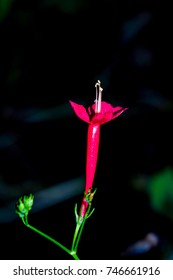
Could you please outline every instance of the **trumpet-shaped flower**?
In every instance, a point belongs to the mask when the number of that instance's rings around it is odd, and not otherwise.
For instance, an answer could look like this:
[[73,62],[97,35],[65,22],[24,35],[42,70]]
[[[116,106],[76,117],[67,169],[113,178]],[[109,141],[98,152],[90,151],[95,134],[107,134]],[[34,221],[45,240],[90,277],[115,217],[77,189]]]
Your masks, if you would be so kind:
[[[112,105],[106,102],[102,101],[102,90],[100,81],[98,81],[95,86],[96,88],[96,98],[95,103],[86,110],[84,106],[75,103],[70,101],[72,107],[77,116],[88,124],[87,143],[86,167],[86,177],[85,194],[87,194],[92,188],[96,167],[97,163],[99,143],[100,137],[100,125],[110,121],[116,118],[121,114],[127,109],[120,106],[113,107]],[[80,213],[84,218],[88,204],[88,203],[84,195],[83,201],[81,207]]]

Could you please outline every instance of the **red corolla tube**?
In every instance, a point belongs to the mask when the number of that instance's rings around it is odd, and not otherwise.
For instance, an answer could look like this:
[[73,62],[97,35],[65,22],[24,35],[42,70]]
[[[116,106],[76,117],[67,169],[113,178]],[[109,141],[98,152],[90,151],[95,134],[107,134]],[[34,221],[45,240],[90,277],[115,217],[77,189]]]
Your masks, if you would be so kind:
[[96,90],[96,98],[95,103],[86,110],[83,106],[70,101],[70,103],[74,111],[79,118],[88,123],[87,143],[86,166],[86,176],[85,193],[80,210],[80,215],[84,218],[88,205],[88,201],[86,198],[88,192],[92,193],[92,187],[97,164],[98,152],[100,136],[100,125],[110,121],[117,117],[127,109],[119,106],[114,107],[110,104],[102,101],[102,89],[100,85],[100,81],[97,81],[96,86],[95,84]]

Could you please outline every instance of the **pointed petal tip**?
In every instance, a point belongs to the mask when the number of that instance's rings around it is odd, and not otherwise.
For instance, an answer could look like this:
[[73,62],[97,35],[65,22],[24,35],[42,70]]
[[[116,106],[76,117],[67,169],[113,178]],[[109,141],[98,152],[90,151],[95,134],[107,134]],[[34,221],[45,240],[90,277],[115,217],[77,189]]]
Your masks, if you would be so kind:
[[70,100],[69,101],[70,105],[73,106],[74,102]]
[[80,105],[70,100],[69,101],[69,102],[77,116],[84,121],[88,123],[89,123],[89,117],[84,106],[82,105]]

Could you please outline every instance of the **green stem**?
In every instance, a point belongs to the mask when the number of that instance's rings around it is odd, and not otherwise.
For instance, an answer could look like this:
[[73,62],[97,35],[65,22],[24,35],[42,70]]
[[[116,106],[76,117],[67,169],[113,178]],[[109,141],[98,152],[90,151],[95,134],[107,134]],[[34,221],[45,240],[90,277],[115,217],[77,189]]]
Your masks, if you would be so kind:
[[77,239],[75,244],[74,251],[77,252],[78,245],[80,240],[81,236],[84,226],[86,220],[85,216],[84,219],[81,225],[79,233],[77,237]]
[[47,239],[55,244],[65,251],[65,252],[69,254],[76,260],[80,260],[77,255],[76,252],[71,251],[63,245],[48,235],[39,230],[32,226],[28,223],[28,219],[26,215],[24,219],[24,217],[22,217],[22,220],[25,225],[26,226],[32,230],[36,232]]
[[81,224],[77,223],[76,226],[76,228],[74,234],[72,243],[71,252],[76,252],[74,249],[77,236],[78,236],[78,234]]
[[75,260],[80,260],[77,255],[76,253],[72,252],[71,253],[71,254]]
[[46,234],[32,226],[28,224],[26,226],[28,227],[39,234],[52,242],[58,246],[69,254],[71,255],[71,251],[64,246],[60,243]]
[[75,252],[77,252],[78,245],[81,237],[82,233],[86,220],[88,217],[90,211],[91,205],[92,204],[89,204],[88,209],[85,215],[82,223],[80,229],[79,234],[78,234],[74,249]]
[[91,208],[91,204],[89,204],[88,209],[84,217],[82,222],[80,224],[79,221],[76,223],[76,227],[73,238],[71,250],[72,253],[76,254],[78,246],[81,236],[86,220],[90,215],[89,213]]
[[28,215],[26,215],[25,218],[25,223],[27,227],[28,224]]

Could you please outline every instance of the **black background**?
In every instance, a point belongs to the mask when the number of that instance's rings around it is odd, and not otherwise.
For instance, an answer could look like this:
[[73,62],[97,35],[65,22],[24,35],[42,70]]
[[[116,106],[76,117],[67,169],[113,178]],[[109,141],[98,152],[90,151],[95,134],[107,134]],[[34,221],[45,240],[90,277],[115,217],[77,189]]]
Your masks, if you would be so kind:
[[[80,6],[77,1],[64,1],[68,5],[61,5],[63,1],[16,1],[12,2],[5,15],[1,12],[0,33],[0,143],[0,188],[1,192],[0,205],[2,209],[25,193],[34,193],[48,187],[85,174],[85,164],[87,125],[76,117],[68,103],[69,99],[86,106],[91,105],[95,98],[95,82],[100,78],[103,89],[103,99],[114,106],[118,105],[130,108],[118,118],[102,126],[98,164],[94,184],[98,188],[92,204],[96,209],[92,217],[87,221],[79,247],[79,258],[84,259],[121,259],[125,258],[144,259],[160,259],[171,258],[173,242],[173,225],[170,217],[153,209],[146,191],[138,191],[132,187],[132,178],[142,174],[150,178],[168,167],[172,167],[172,97],[169,78],[170,54],[169,40],[170,36],[169,17],[163,9],[168,4],[155,1],[95,1],[81,1]],[[0,224],[0,234],[3,247],[0,254],[0,259],[70,259],[68,255],[51,243],[25,227],[19,218],[11,222],[7,221]],[[82,193],[75,197],[36,213],[30,214],[30,223],[50,235],[68,247],[71,245],[73,231],[75,227],[74,206],[76,202],[80,205]],[[159,246],[143,254],[122,256],[122,252],[132,244],[144,238],[148,232],[155,232],[159,239]],[[58,117],[53,109],[66,103],[67,113],[63,111],[63,117]],[[29,121],[39,111],[43,112],[44,117],[36,121]]]

